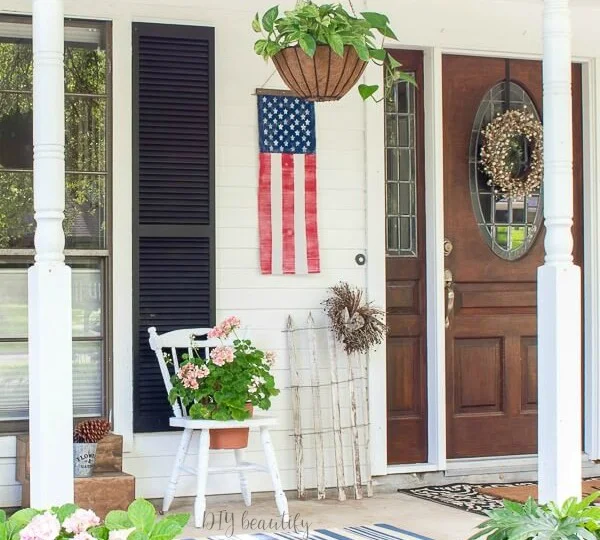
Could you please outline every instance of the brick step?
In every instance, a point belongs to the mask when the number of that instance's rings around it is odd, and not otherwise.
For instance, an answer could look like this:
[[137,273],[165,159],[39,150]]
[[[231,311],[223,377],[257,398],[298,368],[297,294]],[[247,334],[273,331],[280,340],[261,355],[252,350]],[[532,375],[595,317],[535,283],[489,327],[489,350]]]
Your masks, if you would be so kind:
[[[135,498],[135,477],[122,472],[107,472],[101,473],[95,472],[93,476],[88,478],[78,478],[74,479],[75,504],[84,509],[92,509],[100,518],[104,518],[110,510],[126,510],[129,505]],[[22,508],[30,507],[30,483],[28,479],[22,482]]]

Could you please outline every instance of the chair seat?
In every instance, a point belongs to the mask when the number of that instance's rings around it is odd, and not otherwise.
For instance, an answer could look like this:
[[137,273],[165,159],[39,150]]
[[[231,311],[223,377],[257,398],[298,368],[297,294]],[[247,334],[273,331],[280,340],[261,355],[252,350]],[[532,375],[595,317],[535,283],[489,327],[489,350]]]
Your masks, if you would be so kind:
[[171,417],[169,423],[171,427],[175,427],[200,430],[205,429],[211,430],[216,429],[244,428],[246,427],[250,428],[271,427],[277,425],[277,418],[269,416],[255,415],[252,417],[243,421],[229,420],[225,421],[200,419],[200,420],[191,419],[190,417]]

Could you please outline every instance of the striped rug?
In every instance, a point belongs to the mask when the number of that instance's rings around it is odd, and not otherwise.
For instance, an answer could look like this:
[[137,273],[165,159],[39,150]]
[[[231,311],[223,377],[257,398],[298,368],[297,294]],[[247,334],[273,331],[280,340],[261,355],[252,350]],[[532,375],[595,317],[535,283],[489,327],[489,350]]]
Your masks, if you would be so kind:
[[231,536],[222,535],[216,536],[209,536],[208,540],[320,540],[434,540],[430,538],[389,524],[378,523],[373,525],[364,526],[348,527],[341,529],[319,529],[311,530],[307,537],[306,533],[281,532],[246,534],[242,534]]

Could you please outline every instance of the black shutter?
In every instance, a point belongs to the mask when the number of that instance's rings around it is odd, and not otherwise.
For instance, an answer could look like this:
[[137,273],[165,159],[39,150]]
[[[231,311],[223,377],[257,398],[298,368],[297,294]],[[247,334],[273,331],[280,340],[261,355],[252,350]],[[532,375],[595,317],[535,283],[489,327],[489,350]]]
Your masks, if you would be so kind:
[[133,24],[133,256],[134,432],[160,431],[168,429],[168,419],[172,414],[156,358],[148,344],[148,327],[155,325],[160,333],[180,328],[205,327],[214,324],[215,298],[214,171],[214,32],[213,28],[155,24]]

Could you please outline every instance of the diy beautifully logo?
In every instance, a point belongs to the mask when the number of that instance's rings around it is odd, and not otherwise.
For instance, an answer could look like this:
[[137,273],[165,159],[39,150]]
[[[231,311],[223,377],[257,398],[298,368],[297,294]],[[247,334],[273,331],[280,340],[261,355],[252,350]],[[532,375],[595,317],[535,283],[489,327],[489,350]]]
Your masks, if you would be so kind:
[[308,539],[310,530],[310,523],[301,518],[300,513],[289,517],[289,522],[284,522],[283,516],[279,518],[275,519],[256,518],[251,516],[248,511],[244,511],[241,515],[227,510],[221,510],[217,512],[205,512],[203,524],[203,528],[207,530],[224,532],[227,537],[231,537],[235,535],[236,531],[253,532],[257,531],[269,533],[272,532],[291,532]]

